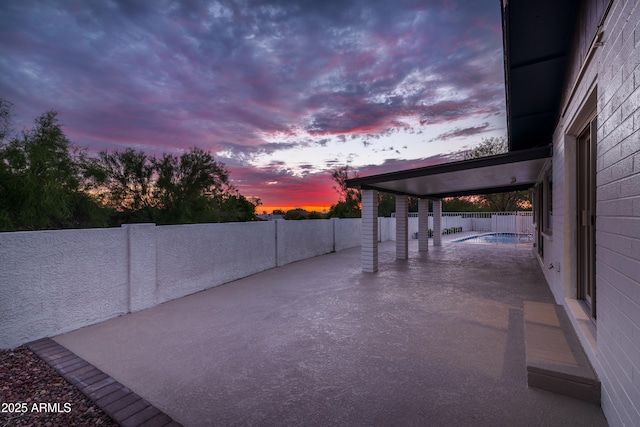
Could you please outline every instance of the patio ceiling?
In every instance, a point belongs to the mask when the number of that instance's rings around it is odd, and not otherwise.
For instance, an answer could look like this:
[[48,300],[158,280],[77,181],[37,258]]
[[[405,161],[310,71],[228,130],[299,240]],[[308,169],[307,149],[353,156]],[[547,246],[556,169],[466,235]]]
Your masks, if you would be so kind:
[[559,115],[563,84],[570,48],[578,1],[574,0],[538,0],[534,1],[518,0],[503,0],[503,34],[507,104],[507,115],[510,151],[521,150],[549,144]]
[[367,189],[373,189],[384,192],[423,198],[440,198],[525,190],[534,186],[547,158],[552,156],[552,146],[545,146],[528,150],[524,150],[493,156],[461,161],[358,178],[354,178],[347,181],[347,185],[352,188]]

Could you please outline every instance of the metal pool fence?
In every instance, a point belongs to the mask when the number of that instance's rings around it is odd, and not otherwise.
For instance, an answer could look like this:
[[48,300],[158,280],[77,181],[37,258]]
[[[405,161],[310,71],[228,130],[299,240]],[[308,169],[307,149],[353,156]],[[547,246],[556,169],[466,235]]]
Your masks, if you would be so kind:
[[[516,241],[525,244],[531,244],[534,231],[533,220],[533,215],[531,211],[513,211],[509,212],[442,212],[442,226],[443,234],[447,236],[447,240],[451,240],[476,234],[493,233],[502,233],[513,234],[517,237]],[[417,237],[417,212],[409,212],[410,219],[409,230],[413,238]],[[433,231],[433,214],[429,212],[429,229]],[[394,213],[391,217],[395,217]]]

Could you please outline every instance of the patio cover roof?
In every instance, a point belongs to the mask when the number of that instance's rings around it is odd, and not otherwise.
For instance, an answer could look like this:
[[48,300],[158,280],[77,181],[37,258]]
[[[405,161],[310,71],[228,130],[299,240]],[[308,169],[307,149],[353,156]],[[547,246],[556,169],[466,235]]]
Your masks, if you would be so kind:
[[560,109],[563,82],[571,45],[571,39],[578,4],[578,0],[539,0],[535,1],[519,0],[503,0],[502,6],[509,153],[501,155],[376,175],[348,180],[347,185],[352,188],[373,189],[390,193],[426,198],[437,198],[494,193],[527,189],[534,185],[547,158],[552,156],[551,140]]
[[538,0],[534,1],[522,0],[503,0],[502,16],[503,20],[503,35],[507,105],[507,115],[510,151],[521,150],[549,144],[560,112],[560,106],[563,92],[562,88],[569,56],[578,2],[574,0]]
[[425,167],[356,178],[347,180],[347,185],[352,188],[373,189],[384,192],[423,198],[439,198],[493,193],[524,190],[532,187],[536,182],[547,158],[552,156],[552,146],[545,146],[532,149],[516,151],[504,154]]

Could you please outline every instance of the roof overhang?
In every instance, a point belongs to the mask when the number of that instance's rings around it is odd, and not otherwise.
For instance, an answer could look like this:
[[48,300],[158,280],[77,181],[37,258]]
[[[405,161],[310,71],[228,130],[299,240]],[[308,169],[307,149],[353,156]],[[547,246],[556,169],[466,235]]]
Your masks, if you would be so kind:
[[442,164],[431,166],[357,178],[346,180],[349,188],[372,189],[384,192],[415,197],[437,199],[447,197],[463,196],[525,190],[534,186],[547,159],[552,156],[552,146],[545,146],[532,149],[485,157]]
[[552,156],[552,138],[560,111],[563,93],[562,89],[565,77],[578,5],[578,0],[502,0],[502,10],[509,153],[500,155],[376,175],[348,180],[347,185],[352,188],[373,189],[385,192],[424,198],[438,198],[517,191],[532,187],[536,182],[547,159]]
[[503,22],[503,40],[505,60],[505,73],[509,151],[521,150],[550,144],[559,115],[563,92],[562,88],[565,78],[578,2],[577,0],[503,0],[502,16]]

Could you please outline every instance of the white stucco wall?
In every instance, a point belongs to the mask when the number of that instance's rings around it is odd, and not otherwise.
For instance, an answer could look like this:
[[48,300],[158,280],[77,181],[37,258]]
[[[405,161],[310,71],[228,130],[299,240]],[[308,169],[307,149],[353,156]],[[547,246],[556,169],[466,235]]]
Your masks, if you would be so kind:
[[127,248],[128,254],[128,279],[129,297],[128,312],[133,312],[154,306],[158,303],[157,286],[157,241],[155,224],[132,224],[123,226],[127,234],[128,244]]
[[378,241],[383,242],[393,240],[395,240],[395,219],[386,217],[378,217]]
[[11,348],[34,339],[66,332],[111,318],[127,312],[128,301],[127,234],[125,229],[68,230],[28,232],[0,233],[0,348]]
[[[469,231],[471,222],[469,218],[464,218],[460,216],[453,216],[443,215],[443,228],[463,227],[463,231]],[[433,221],[433,218],[429,218],[431,219],[430,224],[430,228],[433,229],[432,225]]]
[[[379,238],[379,242],[392,241],[396,241],[396,217],[378,217],[379,231],[378,230]],[[408,217],[408,236],[409,240],[414,239],[414,235],[418,232],[418,217]],[[432,226],[432,218],[429,218],[430,229]]]
[[283,221],[165,226],[150,224],[134,224],[111,229],[72,230],[0,233],[0,348],[11,348],[33,340],[66,332],[123,314],[140,310],[288,263],[360,245],[361,219]]
[[158,303],[177,298],[276,267],[275,222],[268,222],[235,223],[164,226],[156,227],[157,239],[157,283]]
[[350,218],[348,219],[332,219],[334,230],[334,248],[335,252],[361,245],[361,228],[362,222],[360,218]]
[[297,220],[293,221],[277,220],[277,265],[280,266],[300,260],[329,253],[334,250],[334,244],[333,239],[334,233],[332,220]]

